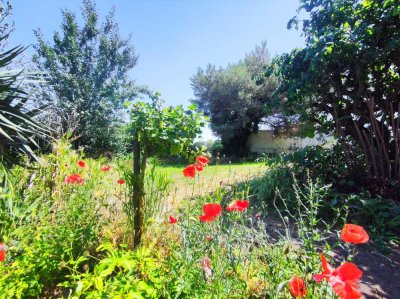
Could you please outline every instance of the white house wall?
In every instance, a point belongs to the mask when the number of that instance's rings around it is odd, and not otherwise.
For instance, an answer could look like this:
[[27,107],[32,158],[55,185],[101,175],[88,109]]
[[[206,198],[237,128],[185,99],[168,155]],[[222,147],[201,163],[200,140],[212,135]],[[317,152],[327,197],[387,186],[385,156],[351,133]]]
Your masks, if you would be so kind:
[[296,150],[304,148],[307,146],[312,146],[322,144],[333,141],[333,137],[324,136],[320,135],[313,138],[301,138],[297,137],[289,138],[273,137],[273,131],[269,130],[261,130],[257,133],[251,135],[248,142],[251,152],[262,153],[270,153],[283,151],[288,152],[296,151]]

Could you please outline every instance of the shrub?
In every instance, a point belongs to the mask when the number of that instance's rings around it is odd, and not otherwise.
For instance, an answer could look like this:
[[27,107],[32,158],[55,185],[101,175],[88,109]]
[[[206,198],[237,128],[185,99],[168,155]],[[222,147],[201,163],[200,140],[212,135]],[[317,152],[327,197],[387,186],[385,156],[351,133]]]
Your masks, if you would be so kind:
[[285,195],[286,202],[289,202],[295,199],[295,184],[297,180],[299,185],[306,185],[309,179],[327,185],[332,185],[328,192],[325,196],[323,202],[323,207],[321,210],[325,214],[319,216],[335,217],[336,209],[345,203],[346,196],[339,192],[345,192],[358,191],[362,188],[357,183],[364,172],[362,160],[355,158],[349,166],[347,159],[343,154],[343,151],[340,145],[336,145],[331,148],[324,148],[320,146],[308,147],[294,153],[277,155],[266,158],[266,162],[268,169],[263,177],[252,182],[252,190],[257,197],[268,205],[271,205],[278,192]]
[[223,145],[221,141],[219,140],[215,140],[209,150],[212,154],[213,157],[216,157],[223,152]]
[[[157,287],[159,287],[157,273],[160,271],[157,259],[151,254],[151,250],[142,248],[136,251],[128,251],[115,248],[113,244],[105,242],[96,249],[102,256],[98,263],[92,266],[88,264],[89,257],[82,257],[72,263],[74,266],[72,274],[66,276],[67,280],[59,284],[59,286],[67,288],[69,294],[69,298],[80,298],[82,295],[85,298],[107,298],[111,295],[115,298],[157,298]],[[140,278],[145,276],[145,280]]]
[[355,186],[355,180],[363,177],[366,172],[365,166],[360,154],[355,150],[350,157],[345,153],[345,149],[340,144],[336,144],[329,148],[325,148],[321,146],[309,146],[302,150],[283,156],[282,162],[287,163],[292,163],[297,173],[301,173],[306,168],[313,179],[319,178],[326,183],[330,183],[337,187],[345,185]]
[[258,200],[265,203],[266,205],[271,207],[277,191],[285,195],[286,200],[290,201],[294,198],[294,194],[293,185],[294,181],[293,172],[293,166],[289,164],[281,163],[273,163],[269,165],[269,166],[264,176],[256,179],[251,182],[250,188],[253,194],[257,196]]
[[367,228],[375,242],[379,247],[384,248],[386,247],[388,242],[400,243],[400,240],[398,235],[400,231],[400,205],[393,201],[388,200],[378,196],[373,198],[367,191],[361,194],[352,194],[348,196],[348,204],[350,208],[350,214],[349,218],[354,219],[355,222]]
[[[33,164],[29,170],[18,167],[11,172],[16,176],[10,180],[15,183],[4,195],[8,200],[7,207],[2,207],[1,220],[1,231],[4,241],[8,245],[7,262],[0,264],[0,294],[6,294],[7,298],[17,298],[36,297],[42,294],[51,294],[58,284],[68,272],[69,261],[94,250],[98,244],[102,230],[107,222],[105,211],[107,207],[103,201],[106,188],[101,188],[101,182],[100,163],[96,161],[87,161],[78,166],[77,162],[83,157],[78,153],[71,151],[69,144],[62,141],[54,145],[53,154],[41,157],[43,164]],[[67,183],[65,178],[72,173],[79,173],[79,177],[84,178],[82,184]]]
[[399,215],[400,211],[399,205],[392,200],[384,199],[378,195],[372,195],[363,188],[365,183],[363,175],[365,171],[363,163],[360,159],[354,159],[349,167],[339,145],[329,149],[318,147],[308,147],[296,153],[267,158],[268,168],[264,176],[251,182],[252,193],[257,197],[258,201],[271,208],[276,197],[282,195],[285,199],[276,202],[278,208],[293,213],[298,201],[298,194],[309,192],[308,188],[310,180],[320,185],[329,185],[319,204],[318,217],[323,220],[343,223],[347,220],[362,224],[367,227],[378,245],[382,248],[389,242],[398,242],[397,234],[400,227]]

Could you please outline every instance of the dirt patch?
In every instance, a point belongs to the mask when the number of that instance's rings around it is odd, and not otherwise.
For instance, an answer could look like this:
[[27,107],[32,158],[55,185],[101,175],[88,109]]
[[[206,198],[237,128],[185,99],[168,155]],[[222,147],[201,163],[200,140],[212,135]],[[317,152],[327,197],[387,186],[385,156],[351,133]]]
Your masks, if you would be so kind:
[[360,287],[362,293],[367,299],[378,298],[393,299],[400,298],[400,251],[398,247],[392,248],[392,252],[388,255],[384,255],[375,249],[373,246],[362,246],[354,260],[354,261],[363,271],[363,276],[361,280]]

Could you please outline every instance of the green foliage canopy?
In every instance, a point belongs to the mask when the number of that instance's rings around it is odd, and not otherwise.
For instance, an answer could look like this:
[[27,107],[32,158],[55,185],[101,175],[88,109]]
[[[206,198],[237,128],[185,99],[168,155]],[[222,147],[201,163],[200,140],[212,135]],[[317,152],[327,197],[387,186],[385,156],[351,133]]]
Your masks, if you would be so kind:
[[120,112],[126,100],[136,94],[136,90],[128,77],[128,71],[136,65],[137,59],[134,48],[130,43],[130,37],[124,39],[119,35],[118,26],[114,17],[116,11],[112,10],[106,17],[104,22],[100,24],[99,15],[93,2],[89,0],[83,1],[82,15],[84,23],[82,27],[79,26],[76,15],[72,12],[67,10],[62,10],[63,20],[61,25],[62,33],[56,32],[53,37],[53,43],[46,42],[39,29],[35,31],[38,42],[36,46],[37,54],[34,60],[40,70],[47,73],[49,83],[52,88],[53,105],[55,116],[58,120],[56,126],[62,134],[72,130],[79,145],[87,146],[89,151],[97,151],[112,150],[116,136],[117,120],[122,118]]
[[262,72],[263,68],[269,61],[269,54],[265,43],[264,43],[236,64],[231,64],[226,67],[217,69],[214,65],[209,65],[204,69],[199,68],[196,73],[191,79],[192,88],[194,89],[195,99],[191,101],[210,118],[211,128],[221,139],[226,154],[244,154],[247,150],[247,138],[253,132],[257,132],[259,124],[265,116],[272,113],[267,104],[276,85],[275,79],[271,76],[260,84],[255,78]]
[[191,104],[186,111],[182,106],[168,107],[162,107],[161,101],[154,100],[149,103],[143,102],[132,103],[131,112],[131,122],[128,131],[131,136],[137,136],[140,144],[142,153],[147,157],[171,155],[177,155],[184,151],[189,149],[197,135],[201,133],[201,127],[204,126],[205,120],[202,115],[195,111],[196,106]]
[[395,0],[378,1],[374,0],[335,0],[302,0],[300,8],[309,13],[309,18],[301,22],[295,17],[288,23],[289,27],[302,25],[303,33],[306,39],[306,46],[302,49],[296,49],[275,59],[280,80],[280,85],[277,93],[287,113],[297,113],[300,117],[300,121],[310,129],[330,133],[334,132],[339,140],[346,143],[349,152],[354,143],[363,150],[369,170],[370,176],[388,179],[400,179],[400,136],[399,132],[400,98],[400,60],[398,54],[400,50],[400,3]]

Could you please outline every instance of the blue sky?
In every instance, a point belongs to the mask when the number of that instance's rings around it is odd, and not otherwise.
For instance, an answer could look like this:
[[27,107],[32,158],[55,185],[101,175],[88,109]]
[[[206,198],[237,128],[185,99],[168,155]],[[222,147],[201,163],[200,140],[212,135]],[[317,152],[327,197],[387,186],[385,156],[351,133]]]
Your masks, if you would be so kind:
[[[190,84],[190,78],[198,68],[210,63],[220,66],[224,66],[231,62],[235,62],[242,58],[258,44],[265,40],[272,55],[279,54],[304,45],[304,41],[299,31],[287,30],[287,21],[296,14],[299,0],[97,0],[97,7],[103,17],[114,4],[116,8],[116,18],[119,24],[122,36],[133,35],[132,41],[139,56],[138,64],[129,75],[139,84],[148,85],[151,89],[160,91],[167,104],[172,105],[180,104],[187,105],[193,94]],[[54,32],[60,30],[61,8],[68,8],[80,15],[81,0],[12,0],[14,19],[17,28],[10,38],[10,47],[17,44],[28,45],[36,42],[32,29],[41,28],[46,40],[51,40]],[[203,139],[209,139],[211,135],[210,130],[204,130]],[[33,51],[32,47],[28,53]]]

